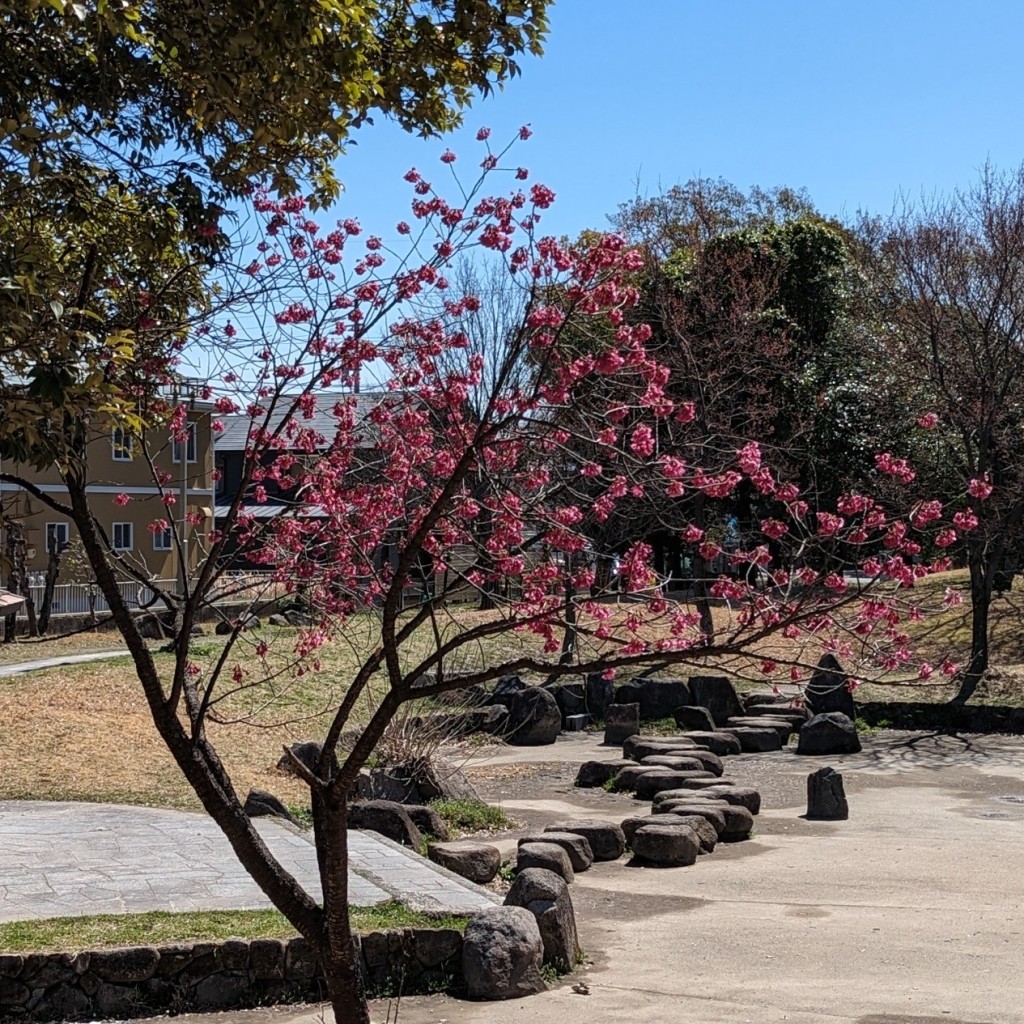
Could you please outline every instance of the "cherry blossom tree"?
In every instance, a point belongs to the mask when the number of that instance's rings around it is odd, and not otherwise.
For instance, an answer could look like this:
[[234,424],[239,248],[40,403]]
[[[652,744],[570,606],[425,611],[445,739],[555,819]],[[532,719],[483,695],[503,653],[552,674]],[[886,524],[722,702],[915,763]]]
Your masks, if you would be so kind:
[[[906,594],[930,566],[910,563],[922,551],[916,532],[948,528],[944,509],[908,522],[870,495],[846,493],[832,510],[809,506],[798,484],[779,475],[753,438],[705,467],[658,453],[658,424],[691,422],[694,408],[668,395],[666,370],[648,349],[652,329],[635,316],[640,255],[615,233],[572,246],[540,232],[554,194],[518,168],[508,194],[485,191],[508,158],[481,132],[482,166],[449,203],[420,170],[408,171],[412,215],[393,229],[404,249],[365,232],[354,218],[324,226],[301,197],[253,196],[253,215],[263,234],[246,240],[199,319],[168,332],[165,353],[124,381],[150,422],[162,422],[179,442],[186,440],[187,409],[163,397],[187,359],[202,356],[218,413],[247,415],[250,425],[240,488],[184,587],[159,595],[177,611],[178,635],[171,666],[155,658],[117,584],[127,567],[99,526],[83,454],[71,445],[61,465],[67,504],[42,491],[35,496],[73,518],[99,588],[128,647],[157,732],[254,881],[317,951],[338,1024],[366,1024],[369,1020],[349,925],[347,812],[361,770],[402,709],[517,672],[542,677],[631,671],[653,662],[725,669],[775,682],[805,680],[826,649],[842,657],[855,676],[916,669],[905,628]],[[318,757],[292,766],[309,787],[322,894],[307,892],[273,856],[245,811],[208,728],[245,703],[272,708],[296,679],[314,680],[328,714]],[[666,598],[647,543],[633,542],[619,560],[621,595],[613,601],[591,596],[599,557],[594,526],[647,497],[728,502],[740,486],[754,487],[766,507],[755,542],[729,553],[731,563],[760,571],[712,581],[713,617]],[[311,618],[295,635],[249,631],[242,612],[213,656],[202,656],[189,641],[193,626],[221,592],[235,556],[266,567],[269,586],[302,596]],[[494,260],[522,292],[520,314],[481,351],[465,332],[466,317],[481,309],[488,297],[451,287],[453,261],[470,252]],[[328,644],[351,643],[351,632],[368,620],[375,631],[351,678],[331,679],[321,659]],[[828,556],[841,543],[862,550],[866,572],[895,581],[885,592],[851,590]],[[247,494],[259,501],[271,480],[292,497],[285,512],[267,520],[247,512]],[[180,530],[165,512],[168,483],[155,471],[154,529]],[[467,617],[452,601],[467,592],[490,595],[493,609]],[[372,400],[340,389],[358,375],[383,382]],[[692,524],[682,532],[710,560],[722,547]],[[909,469],[888,455],[879,470],[897,482]],[[603,344],[583,352],[575,341],[588,330]],[[431,582],[409,607],[409,591],[429,573]],[[455,171],[456,156],[445,151],[440,172]],[[331,428],[314,417],[327,406]]]

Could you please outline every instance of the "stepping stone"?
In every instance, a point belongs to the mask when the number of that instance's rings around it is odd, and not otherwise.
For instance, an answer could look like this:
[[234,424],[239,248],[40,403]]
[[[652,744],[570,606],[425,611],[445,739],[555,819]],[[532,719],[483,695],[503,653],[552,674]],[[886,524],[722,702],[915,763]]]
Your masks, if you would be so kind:
[[722,788],[734,785],[731,780],[727,780],[720,778],[713,777],[706,779],[688,779],[676,788],[660,791],[652,796],[655,804],[668,799],[682,798],[695,795],[696,792],[710,788]]
[[741,753],[742,749],[739,739],[727,732],[709,732],[691,731],[684,736],[698,746],[706,749],[719,756],[724,756]]
[[710,801],[702,800],[677,800],[658,805],[653,808],[654,815],[671,814],[687,817],[692,816],[701,817],[713,827],[717,835],[721,835],[725,831],[726,825],[725,813],[712,805]]
[[519,872],[505,899],[505,907],[516,906],[525,908],[535,916],[542,941],[545,961],[564,973],[571,970],[580,952],[572,900],[566,882],[553,872],[538,868],[527,868]]
[[661,774],[670,770],[664,766],[646,765],[633,763],[623,768],[615,775],[614,788],[616,792],[634,792],[639,780],[645,774]]
[[725,728],[770,728],[778,732],[783,745],[788,741],[790,734],[795,730],[789,718],[781,716],[741,716],[728,719]]
[[465,930],[462,951],[463,974],[470,999],[497,1000],[524,997],[547,989],[541,971],[544,955],[544,946],[536,916],[524,907],[506,906],[485,911],[471,917]]
[[620,827],[615,824],[595,819],[568,819],[553,824],[545,828],[544,832],[567,832],[581,835],[589,842],[595,861],[610,861],[619,859],[625,851],[625,838]]
[[678,751],[671,755],[660,754],[647,756],[641,760],[640,764],[644,766],[655,766],[664,767],[677,771],[702,771],[706,770],[701,760],[687,756],[685,751]]
[[782,749],[783,741],[777,729],[770,727],[763,728],[745,727],[731,727],[723,730],[735,737],[741,748],[742,752],[753,753],[767,752]]
[[762,717],[783,718],[790,722],[795,730],[811,717],[811,712],[805,707],[795,707],[791,705],[775,704],[756,704],[746,706],[746,714],[753,717]]
[[428,859],[462,877],[479,884],[486,884],[495,878],[501,866],[501,854],[497,848],[488,844],[465,841],[449,843],[433,843],[428,849]]
[[567,854],[574,872],[578,873],[588,870],[593,863],[594,857],[588,840],[582,836],[574,833],[562,832],[548,832],[524,837],[519,840],[519,846],[529,843],[550,843],[560,846]]
[[658,823],[681,824],[686,825],[692,829],[697,836],[701,847],[700,853],[709,853],[713,851],[718,839],[718,832],[713,824],[704,817],[696,815],[685,816],[673,813],[674,814],[638,816],[625,819],[621,824],[629,847],[632,848],[632,840],[637,830],[645,825]]
[[690,750],[680,750],[670,752],[663,756],[683,756],[695,759],[702,763],[704,769],[717,776],[724,774],[724,764],[721,757],[709,750],[698,748]]
[[829,767],[824,767],[808,775],[807,784],[808,799],[806,817],[810,820],[846,820],[849,816],[848,803],[845,794],[842,775]]
[[609,780],[614,778],[622,768],[636,764],[631,760],[619,759],[610,761],[589,761],[582,764],[579,769],[574,784],[577,788],[597,788],[602,786]]
[[650,737],[635,735],[623,742],[623,756],[639,762],[643,757],[686,749],[696,748],[698,744],[688,738],[680,736],[668,737]]
[[685,824],[663,824],[652,823],[640,827],[634,834],[631,848],[635,858],[651,865],[667,867],[676,866],[688,866],[694,864],[700,852],[700,842],[695,832]]
[[520,843],[518,847],[516,866],[517,872],[530,868],[539,868],[551,871],[561,877],[566,883],[574,882],[574,872],[567,852],[559,844],[544,842]]
[[722,800],[728,803],[745,807],[754,815],[758,815],[761,805],[761,795],[756,789],[749,787],[723,786],[721,787],[709,787],[701,792],[707,797]]
[[[709,807],[720,811],[725,819],[725,827],[719,836],[720,841],[727,842],[741,841],[748,838],[754,823],[754,817],[748,809],[738,804],[733,804],[707,796],[706,801]],[[686,813],[696,813],[691,809],[694,803],[700,803],[700,798],[689,801],[669,802],[656,808],[656,813],[672,813],[679,814],[686,806]]]
[[719,783],[719,779],[710,773],[700,769],[689,771],[674,771],[665,769],[645,773],[638,777],[635,784],[635,795],[640,799],[651,799],[658,793],[683,787],[692,782],[710,782],[714,784]]

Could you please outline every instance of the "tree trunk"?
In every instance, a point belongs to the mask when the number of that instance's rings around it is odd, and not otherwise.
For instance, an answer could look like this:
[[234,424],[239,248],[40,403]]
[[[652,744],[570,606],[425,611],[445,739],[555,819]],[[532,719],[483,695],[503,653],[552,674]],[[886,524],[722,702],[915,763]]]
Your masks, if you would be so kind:
[[324,924],[320,953],[325,977],[336,1024],[370,1024],[369,1011],[349,919],[347,801],[346,796],[334,782],[321,794],[314,794],[313,806],[315,834],[324,898]]
[[45,635],[48,630],[55,587],[59,577],[61,556],[64,551],[56,549],[49,551],[46,571],[43,596],[39,612],[38,627],[40,635]]
[[989,664],[989,614],[991,602],[991,580],[984,554],[972,550],[970,561],[972,633],[970,660],[962,677],[960,688],[952,703],[960,705],[965,704],[975,692]]

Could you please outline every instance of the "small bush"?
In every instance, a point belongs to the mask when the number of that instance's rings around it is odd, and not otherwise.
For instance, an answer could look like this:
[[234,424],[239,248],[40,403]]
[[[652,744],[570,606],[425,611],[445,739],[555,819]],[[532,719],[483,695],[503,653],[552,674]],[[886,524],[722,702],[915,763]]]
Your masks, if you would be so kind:
[[485,831],[490,832],[507,830],[513,827],[515,823],[500,807],[495,807],[480,801],[464,798],[432,801],[431,805],[452,831],[463,833]]

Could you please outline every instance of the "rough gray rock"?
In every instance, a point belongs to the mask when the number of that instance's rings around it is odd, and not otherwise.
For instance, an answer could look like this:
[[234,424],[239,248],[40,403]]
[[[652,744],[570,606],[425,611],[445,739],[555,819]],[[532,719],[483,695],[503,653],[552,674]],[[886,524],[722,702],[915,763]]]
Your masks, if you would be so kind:
[[700,852],[700,842],[695,832],[685,824],[679,823],[662,824],[658,823],[650,823],[639,828],[633,836],[632,849],[635,858],[646,863],[658,866],[689,866],[695,862]]
[[698,746],[706,749],[720,757],[741,753],[742,749],[739,739],[727,732],[710,732],[690,731],[684,736]]
[[710,788],[716,789],[730,787],[734,785],[731,780],[714,777],[710,778],[685,779],[677,788],[660,791],[652,796],[655,805],[667,800],[687,798]]
[[[763,728],[772,729],[779,733],[782,745],[785,745],[794,729],[792,722],[787,716],[763,715],[758,716],[746,715],[741,717],[730,718],[726,724],[726,728]],[[803,724],[804,719],[799,724]]]
[[684,705],[675,709],[673,713],[676,722],[679,727],[686,730],[711,731],[715,730],[715,723],[708,709],[702,706],[690,706]]
[[718,779],[710,773],[699,768],[687,771],[675,771],[667,769],[657,770],[643,774],[635,781],[635,794],[640,799],[651,799],[657,794],[663,791],[683,788],[690,782],[711,780],[717,784]]
[[626,759],[620,759],[611,761],[587,761],[580,766],[574,784],[578,788],[598,788],[617,776],[621,769],[634,765],[633,761]]
[[663,766],[643,765],[632,764],[622,768],[616,775],[614,781],[614,789],[618,792],[631,792],[635,791],[638,781],[643,775],[652,773],[659,774],[669,770]]
[[223,620],[217,622],[215,629],[215,635],[229,635],[238,627],[240,632],[256,629],[261,627],[261,620],[256,616],[249,615],[241,619]]
[[675,752],[692,749],[699,749],[693,741],[681,736],[661,737],[651,737],[634,734],[624,740],[622,744],[624,757],[637,761],[647,756]]
[[570,682],[559,682],[545,687],[555,699],[561,715],[563,729],[567,718],[586,713],[586,686],[582,681],[572,681]]
[[548,832],[522,837],[518,843],[520,847],[528,843],[547,843],[559,845],[566,853],[574,872],[578,873],[588,870],[592,865],[594,858],[592,850],[587,839],[581,835],[567,832]]
[[[308,740],[295,742],[289,746],[289,750],[295,759],[309,771],[315,772],[317,762],[322,752],[322,743],[314,740]],[[292,758],[288,754],[284,754],[277,762],[277,768],[295,775],[295,769]],[[334,766],[337,767],[337,761],[334,757]]]
[[509,709],[515,695],[527,689],[528,685],[519,677],[515,675],[501,677],[495,685],[494,689],[489,698],[489,702],[493,704],[500,704]]
[[796,753],[804,755],[829,755],[861,752],[861,744],[853,722],[847,715],[839,712],[830,712],[814,715],[799,731]]
[[718,839],[718,831],[712,823],[702,816],[673,813],[633,817],[625,819],[621,824],[629,846],[631,849],[636,831],[649,824],[681,824],[690,827],[697,836],[700,843],[700,853],[709,853],[713,851]]
[[567,851],[560,845],[548,842],[534,842],[518,844],[516,867],[519,872],[531,868],[538,868],[548,870],[560,876],[566,883],[574,882],[574,871]]
[[640,716],[638,703],[612,703],[606,706],[605,717],[604,743],[608,745],[616,745],[623,744],[630,738],[639,733]]
[[586,704],[586,710],[594,719],[605,719],[607,706],[613,702],[614,684],[611,679],[605,679],[601,673],[592,673],[587,675],[585,682]]
[[588,819],[571,819],[557,822],[545,828],[544,832],[566,832],[581,835],[588,841],[595,861],[612,861],[621,857],[625,849],[625,838],[619,826],[605,821]]
[[842,775],[829,767],[823,767],[809,774],[807,781],[807,795],[808,799],[806,817],[815,820],[846,820],[849,816],[849,808],[844,789]]
[[642,766],[659,767],[667,768],[676,771],[705,771],[704,764],[698,759],[689,756],[687,751],[677,751],[669,755],[664,754],[652,755],[643,758],[640,762]]
[[783,740],[778,730],[772,727],[745,727],[724,727],[722,732],[731,734],[738,740],[742,752],[767,752],[781,749],[783,745]]
[[280,800],[271,793],[257,789],[251,789],[246,798],[244,806],[244,811],[250,818],[264,816],[273,816],[282,818],[299,827],[299,823]]
[[514,694],[510,702],[507,723],[507,741],[514,745],[529,746],[546,745],[554,743],[561,730],[562,718],[556,701],[550,692],[540,687],[529,687]]
[[654,806],[653,810],[655,815],[670,814],[682,817],[699,816],[715,829],[716,835],[720,835],[726,830],[726,820],[725,813],[709,801],[701,799],[688,800],[684,799],[678,799]]
[[753,827],[754,817],[746,807],[708,796],[704,801],[698,796],[688,800],[670,801],[655,808],[657,813],[699,813],[694,808],[702,802],[706,802],[710,808],[720,811],[725,819],[725,827],[719,836],[720,841],[727,842],[741,841],[749,837]]
[[677,707],[691,704],[690,689],[683,679],[655,679],[643,677],[621,685],[615,691],[615,701],[620,704],[638,703],[641,721],[651,721],[671,718]]
[[717,786],[701,790],[702,795],[706,798],[710,798],[745,807],[754,815],[758,815],[761,805],[761,797],[759,792],[751,787],[725,786]]
[[523,907],[535,915],[543,944],[545,962],[564,972],[570,971],[580,951],[572,902],[566,881],[553,872],[537,867],[528,867],[518,873],[505,899],[505,906]]
[[848,687],[848,678],[841,665],[834,655],[828,653],[822,656],[805,689],[805,698],[813,716],[833,712],[842,713],[852,720],[857,716],[852,693]]
[[717,776],[721,776],[724,772],[724,764],[720,756],[702,748],[692,748],[694,749],[673,751],[669,756],[684,756],[701,762],[703,769]]
[[472,999],[499,1000],[524,997],[545,990],[545,985],[540,972],[543,963],[544,949],[536,916],[525,908],[518,906],[505,906],[479,913],[471,917],[465,929],[462,951],[463,972],[468,994]]
[[707,708],[716,725],[723,725],[729,717],[742,714],[743,709],[735,689],[728,677],[720,676],[690,676],[689,686],[693,699],[687,703]]
[[433,862],[471,881],[481,884],[489,883],[496,877],[501,866],[501,854],[497,847],[482,843],[466,841],[449,843],[432,843],[428,849],[428,858]]
[[438,799],[465,799],[477,801],[481,799],[479,793],[462,770],[440,756],[431,755],[371,770],[370,774],[373,799],[391,799],[404,803],[421,804]]
[[810,710],[805,707],[795,707],[791,705],[784,705],[757,704],[753,705],[747,705],[746,714],[752,717],[782,718],[789,722],[794,731],[798,730],[811,716]]
[[372,800],[350,805],[348,812],[348,828],[375,831],[394,841],[418,851],[423,841],[422,835],[413,823],[405,807],[397,802],[381,800]]
[[414,805],[406,805],[405,809],[413,823],[421,833],[428,835],[439,841],[445,841],[449,839],[450,834],[447,826],[437,811],[430,807]]

